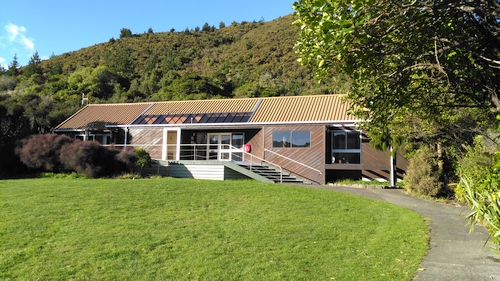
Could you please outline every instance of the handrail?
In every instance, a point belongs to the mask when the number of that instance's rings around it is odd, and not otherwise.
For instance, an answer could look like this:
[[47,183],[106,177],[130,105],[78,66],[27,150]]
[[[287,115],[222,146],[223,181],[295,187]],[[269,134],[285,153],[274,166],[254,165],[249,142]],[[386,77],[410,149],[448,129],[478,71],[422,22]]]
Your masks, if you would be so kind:
[[317,169],[300,162],[275,152],[267,149],[266,147],[264,150],[265,152],[269,152],[280,157],[284,158],[289,161],[293,162],[299,165],[310,169],[316,171],[320,174],[322,174],[322,172],[321,171]]
[[[250,157],[250,171],[252,168],[252,158],[255,158],[261,162],[261,163],[264,162],[279,169],[280,173],[280,183],[283,183],[283,168],[279,165],[267,160],[252,154],[243,150],[244,149],[233,147],[235,146],[228,145],[232,151],[233,150],[244,153],[242,154],[245,155],[249,155]],[[245,159],[245,157],[242,158]]]

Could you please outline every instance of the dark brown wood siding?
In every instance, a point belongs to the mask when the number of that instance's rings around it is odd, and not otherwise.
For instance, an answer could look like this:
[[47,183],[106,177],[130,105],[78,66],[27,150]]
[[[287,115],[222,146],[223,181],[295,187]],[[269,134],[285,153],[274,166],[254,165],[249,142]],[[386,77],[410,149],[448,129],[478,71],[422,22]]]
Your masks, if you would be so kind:
[[246,143],[251,145],[251,151],[250,153],[258,157],[264,158],[264,142],[263,138],[265,129],[262,129],[255,134],[251,136],[247,134],[245,136],[246,140],[245,138]]
[[[390,151],[382,151],[374,149],[369,143],[369,140],[366,135],[363,135],[362,149],[363,177],[374,179],[379,178],[390,179]],[[408,166],[408,162],[403,156],[405,152],[399,152],[396,159],[397,173],[397,177],[402,179],[405,172]]]
[[130,128],[128,136],[128,141],[131,146],[144,148],[150,155],[154,159],[162,159],[163,132],[163,128]]
[[[375,149],[369,144],[369,140],[365,133],[362,136],[362,141],[361,164],[327,164],[325,168],[329,171],[328,182],[333,178],[354,177],[356,176],[371,179],[384,179],[389,180],[390,176],[390,156],[389,151],[380,151]],[[405,152],[399,152],[397,156],[397,178],[402,179],[408,166],[408,161],[403,156]],[[329,141],[327,144],[327,153],[330,148]],[[330,139],[328,135],[326,139]],[[354,172],[358,170],[358,174]]]
[[[325,177],[324,173],[325,163],[325,126],[321,125],[282,125],[278,126],[266,126],[263,130],[265,134],[264,137],[264,141],[263,148],[279,154],[304,164],[321,171],[321,173],[291,161],[267,151],[264,151],[264,158],[269,161],[278,165],[294,174],[316,182],[321,184],[325,184]],[[277,131],[310,131],[311,143],[309,148],[277,148],[273,147],[273,133]]]

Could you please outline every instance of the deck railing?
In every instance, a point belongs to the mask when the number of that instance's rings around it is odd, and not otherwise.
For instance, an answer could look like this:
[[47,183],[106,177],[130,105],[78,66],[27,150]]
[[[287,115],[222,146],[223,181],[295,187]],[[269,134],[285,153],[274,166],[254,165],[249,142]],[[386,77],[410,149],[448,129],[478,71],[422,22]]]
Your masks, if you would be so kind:
[[[265,164],[280,172],[280,184],[283,180],[283,171],[287,172],[317,183],[318,182],[300,174],[292,171],[281,166],[266,159],[244,151],[243,149],[226,144],[180,144],[178,147],[177,144],[167,144],[167,150],[166,161],[176,161],[177,149],[179,149],[179,160],[198,160],[202,161],[211,160],[216,160],[238,162],[246,164],[251,171],[254,170],[254,166],[256,163]],[[264,148],[265,151],[301,166],[312,170],[322,174],[321,171],[305,164],[275,152]],[[130,144],[126,146],[147,148],[156,147],[161,147],[164,145],[156,144]],[[112,146],[121,147],[126,145],[115,145]]]
[[319,170],[310,166],[295,160],[283,155],[267,149],[266,147],[264,150],[265,152],[269,152],[274,155],[278,156],[287,160],[288,161],[292,162],[308,169],[310,169],[319,173],[320,174],[322,174],[323,173]]

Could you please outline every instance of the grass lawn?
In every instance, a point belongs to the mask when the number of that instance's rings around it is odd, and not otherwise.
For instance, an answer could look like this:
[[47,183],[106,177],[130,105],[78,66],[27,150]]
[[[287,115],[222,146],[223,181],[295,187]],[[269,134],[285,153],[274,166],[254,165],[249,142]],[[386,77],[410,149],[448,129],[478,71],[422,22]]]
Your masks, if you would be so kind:
[[99,180],[83,179],[29,179],[0,181],[0,280],[219,280],[411,280],[427,250],[428,230],[423,217],[406,209],[385,203],[331,191],[302,187],[260,183],[255,181],[209,181],[182,179]]

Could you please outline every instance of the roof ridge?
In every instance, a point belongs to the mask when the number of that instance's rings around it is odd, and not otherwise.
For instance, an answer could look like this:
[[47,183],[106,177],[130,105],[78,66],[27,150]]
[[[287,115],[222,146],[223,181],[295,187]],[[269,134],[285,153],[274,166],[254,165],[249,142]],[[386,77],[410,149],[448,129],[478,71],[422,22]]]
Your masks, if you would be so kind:
[[193,102],[215,102],[226,101],[245,100],[249,100],[270,99],[284,99],[303,98],[322,97],[329,96],[333,96],[337,97],[346,96],[346,94],[320,94],[316,95],[304,95],[284,96],[262,97],[252,97],[230,98],[225,98],[211,99],[189,100],[181,100],[159,101],[155,102],[158,103],[162,103]]
[[94,104],[89,104],[85,106],[115,106],[132,105],[136,105],[149,104],[153,104],[156,102],[138,102],[136,103],[112,103]]

